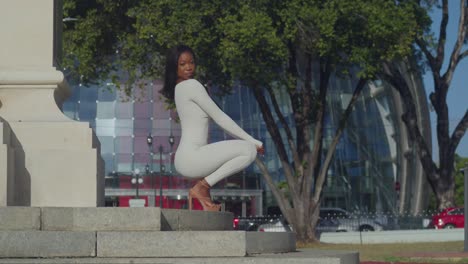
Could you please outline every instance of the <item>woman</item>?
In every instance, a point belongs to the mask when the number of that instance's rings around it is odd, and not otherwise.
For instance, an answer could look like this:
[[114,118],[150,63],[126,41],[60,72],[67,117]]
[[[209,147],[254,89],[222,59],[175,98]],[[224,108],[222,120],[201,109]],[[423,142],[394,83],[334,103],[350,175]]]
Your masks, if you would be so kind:
[[[181,125],[181,139],[175,155],[175,169],[185,177],[201,179],[189,190],[189,209],[192,210],[192,199],[197,198],[205,211],[219,211],[220,205],[213,203],[210,194],[210,188],[219,181],[244,169],[254,161],[257,152],[264,153],[263,144],[249,135],[221,110],[211,99],[203,85],[193,78],[196,70],[195,55],[189,47],[181,45],[171,50],[166,58],[166,63],[164,87],[161,92],[168,99],[175,102]],[[223,129],[238,140],[229,140],[208,144],[208,116],[212,119]]]

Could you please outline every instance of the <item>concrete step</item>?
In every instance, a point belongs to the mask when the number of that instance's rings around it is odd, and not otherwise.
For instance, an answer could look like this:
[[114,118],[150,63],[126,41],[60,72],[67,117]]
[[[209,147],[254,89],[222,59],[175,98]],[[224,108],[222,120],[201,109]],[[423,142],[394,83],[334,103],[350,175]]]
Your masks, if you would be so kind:
[[141,257],[133,258],[53,258],[29,259],[25,258],[21,259],[15,258],[0,258],[0,264],[77,264],[165,264],[217,264],[221,263],[226,264],[282,264],[286,263],[291,264],[359,264],[359,256],[357,252],[349,251],[337,251],[308,249],[301,249],[294,252],[279,254],[258,254],[245,257],[213,257],[209,258],[203,257],[193,257],[189,258],[185,257],[163,258],[143,258]]
[[41,208],[25,207],[0,207],[0,230],[39,230],[41,227]]
[[42,207],[41,223],[42,227],[41,230],[54,231],[58,230],[65,231],[112,231],[127,230],[143,231],[147,230],[152,231],[161,231],[161,212],[160,208],[139,208],[109,207],[85,208]]
[[243,256],[251,254],[266,253],[278,253],[295,251],[295,234],[290,232],[263,233],[259,232],[231,231],[180,231],[178,232],[98,232],[97,237],[97,257],[198,257]]
[[46,207],[42,208],[26,207],[0,207],[0,230],[36,230],[59,231],[166,231],[209,230],[232,230],[233,213],[227,212],[214,212],[194,211],[171,209],[163,209],[152,207],[139,208],[107,207],[90,208],[84,207],[73,208],[57,207]]
[[232,212],[209,212],[194,210],[162,209],[161,226],[161,231],[226,231],[233,230],[233,221],[234,217]]
[[261,253],[272,253],[289,252],[295,250],[295,234],[283,232],[270,233],[237,231],[176,231],[172,232],[158,231],[99,231],[95,232],[83,231],[43,231],[30,230],[26,231],[0,231],[0,258],[49,257],[222,257],[226,256],[237,257]]
[[211,212],[150,208],[68,208],[52,207],[42,208],[20,207],[1,207],[0,212],[0,258],[65,257],[95,257],[99,258],[116,257],[237,257],[253,254],[290,252],[295,250],[295,234],[283,232],[272,233],[256,232],[232,231],[233,214],[226,212]]
[[96,232],[76,231],[44,231],[28,230],[26,231],[0,231],[0,258],[7,257],[23,258],[32,257],[91,257],[96,256]]

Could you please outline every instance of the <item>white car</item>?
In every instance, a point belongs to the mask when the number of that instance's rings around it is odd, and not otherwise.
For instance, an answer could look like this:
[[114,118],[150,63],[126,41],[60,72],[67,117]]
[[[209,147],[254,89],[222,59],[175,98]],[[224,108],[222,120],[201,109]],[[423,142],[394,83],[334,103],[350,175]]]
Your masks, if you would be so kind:
[[338,225],[335,230],[336,232],[359,231],[379,231],[383,230],[383,226],[381,223],[374,219],[359,215],[352,214],[340,208],[320,208],[320,218],[323,220],[331,220],[338,221]]

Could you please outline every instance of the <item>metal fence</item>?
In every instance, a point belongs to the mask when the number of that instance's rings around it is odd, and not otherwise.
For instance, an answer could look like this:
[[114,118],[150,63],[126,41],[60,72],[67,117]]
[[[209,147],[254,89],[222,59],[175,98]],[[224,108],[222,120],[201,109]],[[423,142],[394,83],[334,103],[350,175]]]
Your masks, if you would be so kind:
[[[433,228],[435,227],[432,221],[433,216],[440,215],[439,211],[428,211],[417,215],[408,213],[401,214],[369,213],[349,213],[343,210],[333,213],[321,213],[316,228],[317,233],[328,232],[347,232],[358,231],[365,232],[391,230],[413,230]],[[293,228],[282,215],[273,215],[269,216],[236,217],[234,220],[234,230],[270,232],[276,232],[293,231]],[[446,223],[446,227],[461,227],[454,224],[452,225]],[[438,226],[442,228],[445,226]]]

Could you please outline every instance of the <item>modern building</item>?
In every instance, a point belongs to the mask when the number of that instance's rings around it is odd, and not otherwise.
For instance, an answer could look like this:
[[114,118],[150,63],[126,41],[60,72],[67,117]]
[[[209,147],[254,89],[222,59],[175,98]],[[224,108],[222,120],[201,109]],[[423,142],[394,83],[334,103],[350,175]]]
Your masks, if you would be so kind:
[[[174,153],[179,142],[180,130],[175,111],[167,109],[158,91],[162,88],[161,80],[146,81],[130,98],[110,83],[99,86],[86,87],[81,84],[72,84],[72,95],[63,106],[64,113],[72,119],[89,122],[101,142],[101,155],[105,162],[106,188],[106,205],[111,206],[128,206],[128,201],[131,197],[138,196],[146,200],[146,206],[161,206],[165,208],[187,208],[187,191],[192,182],[177,174],[173,166]],[[323,206],[370,212],[398,212],[407,211],[418,212],[424,208],[427,193],[424,189],[426,185],[421,167],[400,119],[403,107],[394,89],[381,82],[373,82],[365,88],[350,118],[346,129],[338,146],[328,174],[323,197]],[[260,215],[269,213],[268,208],[275,208],[275,202],[258,169],[253,165],[245,170],[217,184],[212,191],[212,196],[228,210],[238,215]],[[248,132],[265,143],[266,154],[263,158],[275,180],[280,181],[284,179],[280,163],[274,151],[275,147],[268,134],[255,99],[247,87],[237,86],[231,94],[221,97],[214,97],[220,107]],[[333,135],[339,118],[352,94],[353,81],[333,77],[330,86],[325,132],[326,137],[325,148]],[[427,104],[422,84],[418,76],[408,76],[412,81],[417,104],[419,118],[424,125],[424,133],[430,139]],[[210,141],[216,141],[230,138],[213,123],[210,129]],[[288,98],[279,94],[282,109],[286,114],[290,108]]]

